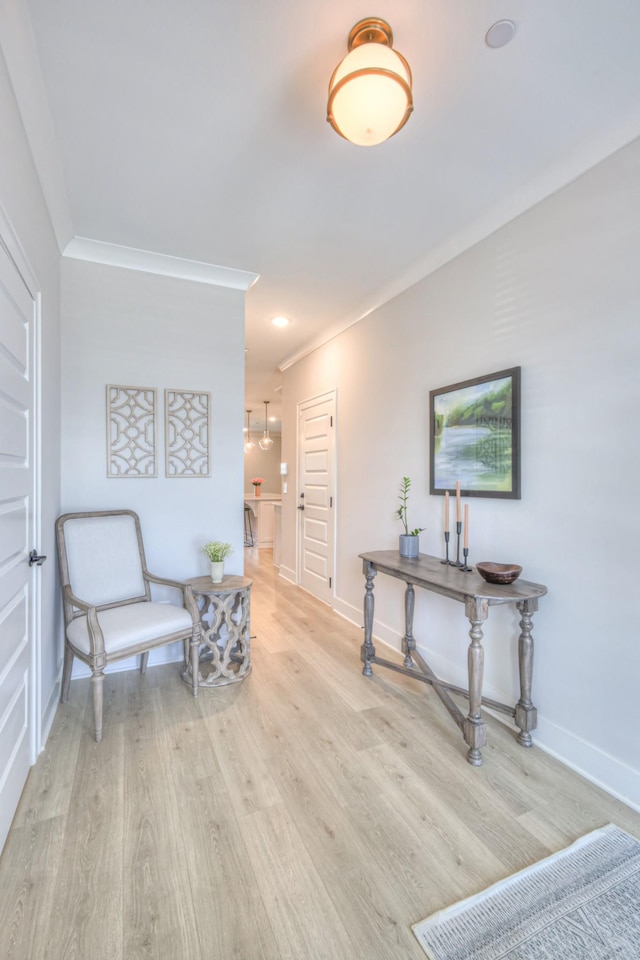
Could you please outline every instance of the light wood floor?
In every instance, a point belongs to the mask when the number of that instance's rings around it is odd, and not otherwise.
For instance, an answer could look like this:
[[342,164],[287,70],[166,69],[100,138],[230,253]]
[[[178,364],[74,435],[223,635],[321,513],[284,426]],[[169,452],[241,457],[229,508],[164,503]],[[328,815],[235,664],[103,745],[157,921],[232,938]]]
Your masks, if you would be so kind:
[[0,957],[15,960],[232,960],[302,960],[367,960],[424,959],[409,925],[562,847],[588,831],[611,820],[640,837],[640,816],[537,750],[520,749],[510,731],[490,718],[484,767],[469,766],[460,734],[431,689],[379,667],[371,680],[360,675],[360,632],[300,590],[277,581],[268,551],[247,551],[247,574],[253,577],[253,673],[242,683],[192,697],[174,665],[107,677],[104,740],[99,746],[92,739],[88,681],[74,681],[70,703],[60,707],[45,752],[32,770],[0,863]]

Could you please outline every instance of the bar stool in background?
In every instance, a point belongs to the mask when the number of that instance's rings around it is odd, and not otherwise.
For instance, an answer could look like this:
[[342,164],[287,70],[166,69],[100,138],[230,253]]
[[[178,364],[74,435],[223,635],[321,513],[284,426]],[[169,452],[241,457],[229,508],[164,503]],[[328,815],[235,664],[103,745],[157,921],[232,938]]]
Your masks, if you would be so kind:
[[255,546],[252,528],[251,514],[251,510],[249,506],[245,505],[244,508],[244,546]]

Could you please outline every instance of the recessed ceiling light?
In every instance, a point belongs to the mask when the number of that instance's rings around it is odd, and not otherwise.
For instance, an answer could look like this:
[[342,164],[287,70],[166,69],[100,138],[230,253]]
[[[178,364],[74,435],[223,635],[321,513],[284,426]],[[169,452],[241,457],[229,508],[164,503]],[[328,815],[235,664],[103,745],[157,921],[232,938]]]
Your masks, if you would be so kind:
[[271,322],[274,326],[279,327],[285,327],[289,325],[291,321],[286,317],[280,316],[278,317],[272,318]]
[[513,21],[506,19],[498,21],[491,26],[487,32],[485,39],[488,46],[492,48],[499,48],[507,44],[513,37],[515,33],[515,25]]

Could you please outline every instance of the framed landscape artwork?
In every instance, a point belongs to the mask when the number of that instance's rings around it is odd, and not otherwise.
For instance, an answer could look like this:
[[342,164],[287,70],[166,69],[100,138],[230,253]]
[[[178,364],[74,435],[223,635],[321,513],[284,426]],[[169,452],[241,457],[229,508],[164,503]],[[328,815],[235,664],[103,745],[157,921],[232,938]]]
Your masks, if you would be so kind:
[[520,499],[520,366],[430,391],[430,424],[431,494],[455,491],[456,482],[460,480],[462,496]]

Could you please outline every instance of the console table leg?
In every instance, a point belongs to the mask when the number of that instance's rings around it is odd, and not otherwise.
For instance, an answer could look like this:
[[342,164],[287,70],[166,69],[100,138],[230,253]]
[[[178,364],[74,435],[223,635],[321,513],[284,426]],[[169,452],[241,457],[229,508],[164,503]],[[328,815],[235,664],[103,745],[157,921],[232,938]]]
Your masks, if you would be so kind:
[[469,633],[471,641],[468,651],[469,703],[469,713],[463,724],[463,734],[465,742],[470,746],[467,757],[469,763],[478,766],[482,764],[481,748],[486,744],[486,723],[482,720],[481,705],[484,659],[482,622],[488,617],[488,604],[470,599],[467,603],[466,610],[467,616],[472,626]]
[[525,747],[530,747],[534,744],[530,733],[537,727],[537,710],[533,704],[531,698],[534,647],[532,632],[532,620],[533,614],[538,608],[537,598],[520,602],[517,606],[521,614],[519,644],[518,648],[519,658],[520,688],[521,695],[515,709],[515,722],[519,729],[518,742]]
[[366,676],[372,676],[371,658],[375,657],[375,648],[372,641],[374,610],[373,582],[377,572],[370,563],[364,562],[364,571],[366,580],[365,587],[364,610],[364,642],[361,648],[361,659],[364,664],[362,673]]
[[405,596],[405,635],[402,642],[402,649],[405,654],[404,663],[404,667],[413,667],[413,662],[411,653],[415,648],[415,640],[412,633],[413,627],[413,620],[415,604],[415,593],[414,586],[408,582],[406,587]]

